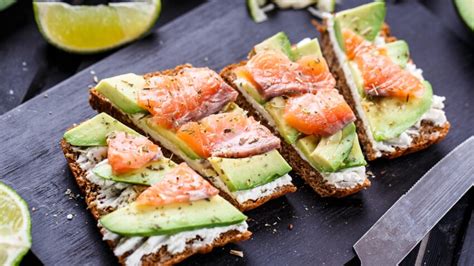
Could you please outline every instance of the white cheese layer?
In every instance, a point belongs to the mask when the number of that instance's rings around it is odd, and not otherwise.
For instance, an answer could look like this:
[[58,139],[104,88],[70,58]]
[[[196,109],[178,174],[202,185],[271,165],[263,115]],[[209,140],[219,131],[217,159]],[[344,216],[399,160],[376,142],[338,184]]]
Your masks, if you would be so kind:
[[95,175],[92,171],[94,167],[106,158],[107,154],[107,147],[104,146],[100,147],[94,147],[83,149],[79,149],[75,148],[74,150],[80,154],[77,160],[79,165],[86,173],[86,178],[91,182],[99,187],[95,201],[95,203],[98,209],[103,210],[110,208],[115,209],[124,206],[135,199],[138,195],[133,186],[128,184],[116,182],[104,179]]
[[[130,266],[141,265],[141,258],[145,255],[154,253],[159,251],[161,248],[166,246],[166,250],[171,254],[177,254],[183,252],[185,249],[190,248],[195,250],[211,244],[223,234],[227,232],[235,230],[242,233],[247,231],[248,226],[246,222],[244,222],[237,224],[228,226],[209,228],[205,228],[183,232],[171,235],[156,236],[145,238],[137,237],[141,239],[133,239],[131,244],[126,241],[122,242],[124,246],[119,243],[114,252],[116,256],[120,256],[128,251],[135,250],[125,259],[125,264]],[[136,243],[138,243],[139,247],[136,247]]]
[[[395,151],[395,148],[406,148],[410,146],[414,137],[418,136],[421,123],[423,120],[431,122],[438,126],[442,126],[447,120],[443,110],[444,106],[443,102],[445,98],[439,96],[433,95],[432,104],[431,108],[425,113],[415,125],[408,129],[397,137],[389,140],[381,141],[376,141],[373,136],[368,119],[366,116],[361,104],[362,99],[358,91],[356,83],[349,66],[349,62],[345,54],[339,46],[334,29],[334,17],[328,14],[324,17],[327,19],[327,28],[329,35],[331,44],[340,65],[346,78],[347,84],[351,91],[351,93],[356,105],[356,110],[363,124],[367,137],[376,153],[377,158],[381,156],[383,152],[391,152]],[[423,81],[422,70],[418,68],[413,64],[409,62],[406,67],[408,71]],[[381,36],[377,36],[374,42],[377,45],[385,45],[385,40]]]
[[332,184],[337,188],[351,188],[358,184],[360,184],[364,182],[366,178],[365,168],[363,165],[358,167],[346,168],[334,173],[321,173],[324,178],[331,184]]
[[266,184],[248,190],[244,190],[232,192],[232,195],[236,198],[239,203],[243,203],[249,200],[257,200],[260,198],[268,196],[272,194],[278,190],[278,189],[287,185],[292,185],[292,179],[290,175],[287,174],[270,182]]
[[153,138],[160,142],[162,146],[166,148],[186,161],[190,166],[198,171],[202,175],[209,178],[215,186],[235,198],[237,202],[242,203],[248,200],[256,200],[264,197],[270,194],[276,190],[286,185],[291,184],[291,178],[289,175],[285,175],[271,182],[253,189],[249,190],[234,192],[230,192],[225,184],[218,175],[212,168],[207,160],[200,159],[196,160],[191,159],[170,141],[159,134],[147,124],[146,119],[143,118],[143,114],[136,115],[128,115],[139,128],[148,133]]
[[[196,249],[203,247],[212,243],[224,233],[234,230],[242,233],[247,231],[248,225],[245,221],[234,225],[209,228],[205,228],[182,232],[170,235],[166,235],[147,237],[123,237],[111,232],[99,225],[103,234],[103,240],[110,240],[117,243],[113,253],[117,256],[121,256],[127,252],[131,252],[124,263],[127,265],[141,265],[141,258],[145,255],[154,253],[165,247],[170,254],[176,254],[182,252],[187,248]],[[136,199],[138,194],[134,189],[135,186],[104,179],[93,174],[92,170],[95,166],[106,158],[107,151],[107,147],[94,147],[84,149],[74,148],[74,151],[79,152],[79,156],[77,160],[81,169],[88,172],[86,178],[99,187],[98,195],[95,202],[98,208],[103,210],[107,208],[117,208],[125,206]]]
[[[339,171],[332,173],[330,177],[326,175],[322,174],[323,178],[330,184],[335,186],[337,188],[349,188],[357,186],[359,184],[363,183],[366,178],[365,167],[361,166],[363,168],[363,172],[357,171],[352,171],[353,178],[347,178],[347,173]],[[258,103],[252,96],[245,92],[245,90],[241,88],[240,84],[247,82],[246,80],[241,78],[237,78],[234,82],[236,86],[241,93],[244,97],[252,106],[268,123],[274,130],[278,132],[278,129],[274,120],[272,116],[265,110],[264,106]],[[297,145],[292,144],[292,146],[303,160],[304,160],[310,164],[308,159],[304,155],[296,146]],[[339,180],[346,180],[344,186],[340,186],[340,182],[336,182]],[[354,168],[360,168],[359,166]],[[352,167],[347,169],[353,169]],[[359,175],[356,178],[355,175]]]

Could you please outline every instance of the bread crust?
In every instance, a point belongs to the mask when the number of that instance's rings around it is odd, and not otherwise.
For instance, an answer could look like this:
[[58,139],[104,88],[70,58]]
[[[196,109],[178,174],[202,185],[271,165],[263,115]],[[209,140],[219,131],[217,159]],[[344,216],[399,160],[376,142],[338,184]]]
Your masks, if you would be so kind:
[[[231,230],[222,234],[210,244],[198,249],[187,248],[182,252],[175,254],[170,254],[167,250],[166,246],[162,247],[159,251],[151,254],[144,255],[141,260],[143,265],[172,265],[178,263],[195,254],[202,253],[200,254],[211,252],[213,248],[220,247],[230,243],[234,243],[246,240],[250,238],[252,234],[250,231],[240,232],[236,230]],[[59,143],[64,154],[71,172],[72,172],[81,192],[84,196],[88,208],[96,221],[98,221],[100,217],[112,211],[111,209],[104,211],[98,209],[95,203],[95,200],[97,196],[98,186],[89,181],[86,177],[86,171],[82,170],[77,161],[79,154],[73,150],[72,146],[63,139]],[[125,254],[118,257],[120,264],[125,265],[125,261],[129,254]],[[117,243],[111,240],[106,240],[107,243],[112,250],[116,247]],[[99,231],[104,235],[103,229]]]
[[[394,152],[381,152],[381,156],[377,156],[377,152],[374,148],[368,136],[362,120],[356,108],[356,103],[352,96],[351,90],[347,84],[347,81],[342,68],[339,63],[334,50],[332,46],[326,24],[320,24],[317,22],[313,22],[313,23],[321,35],[321,45],[322,51],[333,75],[336,79],[337,88],[351,107],[355,112],[357,119],[355,122],[360,142],[367,158],[370,161],[380,158],[393,159],[401,156],[419,151],[439,142],[445,138],[449,131],[450,125],[449,121],[440,126],[436,126],[430,121],[423,120],[417,136],[413,137],[411,145],[405,148],[396,147]],[[386,42],[392,42],[398,39],[390,34],[390,27],[385,23],[380,33],[385,39]]]
[[[140,133],[148,137],[156,143],[160,142],[151,136],[136,126],[130,118],[124,113],[113,105],[108,99],[103,96],[94,88],[91,88],[89,96],[89,102],[91,107],[98,112],[105,112]],[[224,191],[220,190],[220,195],[242,211],[246,211],[251,210],[261,205],[270,200],[275,199],[289,193],[295,192],[297,188],[293,185],[286,185],[279,188],[271,194],[257,199],[258,200],[248,200],[242,203],[237,202],[236,199]],[[175,69],[170,69],[158,72],[149,73],[144,75],[146,77],[151,77],[158,74],[169,75],[175,75],[182,69],[191,67],[193,66],[189,64],[178,65]],[[170,157],[172,153],[165,149],[167,152],[168,157]],[[183,161],[181,157],[178,161]],[[172,158],[178,158],[176,156]]]
[[[282,155],[292,167],[294,172],[295,172],[322,197],[332,197],[341,198],[358,192],[372,185],[370,181],[367,177],[364,182],[354,187],[348,188],[338,188],[326,181],[319,172],[316,171],[308,162],[301,158],[295,149],[289,144],[282,139],[281,144],[280,152]],[[260,113],[255,110],[249,102],[239,93],[237,104],[245,109],[255,118],[272,131],[272,133],[279,136],[279,132],[268,123]],[[235,89],[240,92],[235,83],[236,77],[233,70],[238,67],[245,65],[247,61],[242,61],[228,66],[223,69],[220,74],[228,84],[229,84]]]

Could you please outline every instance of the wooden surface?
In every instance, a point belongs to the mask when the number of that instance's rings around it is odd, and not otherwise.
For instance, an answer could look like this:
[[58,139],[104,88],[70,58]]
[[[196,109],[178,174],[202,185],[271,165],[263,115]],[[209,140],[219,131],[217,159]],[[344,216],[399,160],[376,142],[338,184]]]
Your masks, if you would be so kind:
[[[272,14],[270,21],[257,25],[249,20],[244,6],[240,1],[220,0],[206,3],[161,27],[148,38],[122,49],[94,65],[85,67],[106,55],[90,56],[85,58],[63,53],[45,44],[32,25],[0,32],[6,41],[0,42],[0,58],[10,66],[0,68],[4,77],[11,77],[0,84],[0,97],[5,100],[0,107],[0,114],[41,92],[37,97],[0,116],[0,137],[4,140],[0,157],[0,180],[12,186],[27,200],[33,211],[33,251],[44,264],[115,264],[115,258],[100,239],[96,227],[81,198],[71,199],[65,193],[67,189],[78,192],[57,144],[66,128],[94,114],[87,104],[87,87],[94,84],[91,69],[100,78],[128,72],[142,73],[171,67],[187,62],[220,70],[223,66],[243,59],[253,44],[280,30],[285,30],[293,41],[318,35],[309,22],[310,16],[304,11],[287,11]],[[302,265],[317,264],[337,265],[353,259],[352,245],[377,219],[433,165],[458,144],[474,133],[472,78],[474,71],[473,51],[459,35],[451,32],[428,10],[414,2],[403,2],[389,6],[387,20],[391,24],[395,35],[408,41],[415,61],[424,71],[424,75],[432,83],[436,93],[447,96],[447,114],[452,124],[452,130],[444,142],[425,151],[392,161],[377,161],[369,167],[376,176],[370,189],[352,197],[340,200],[319,198],[296,177],[300,189],[297,193],[269,203],[258,209],[248,213],[254,237],[250,241],[216,250],[212,254],[197,256],[186,262],[190,265],[223,264],[283,265],[297,262]],[[431,233],[425,248],[421,248],[422,259],[429,264],[450,264],[457,261],[472,261],[472,226],[468,227],[472,210],[472,190],[446,216]],[[35,52],[17,47],[12,42],[27,46],[31,36],[36,36]],[[83,67],[83,71],[45,92],[46,88]],[[419,252],[416,248],[402,264],[413,264]],[[243,259],[229,255],[231,248],[245,251]],[[354,6],[356,1],[345,0],[342,8]],[[65,218],[68,214],[74,214],[72,221]],[[287,229],[291,223],[294,230]]]

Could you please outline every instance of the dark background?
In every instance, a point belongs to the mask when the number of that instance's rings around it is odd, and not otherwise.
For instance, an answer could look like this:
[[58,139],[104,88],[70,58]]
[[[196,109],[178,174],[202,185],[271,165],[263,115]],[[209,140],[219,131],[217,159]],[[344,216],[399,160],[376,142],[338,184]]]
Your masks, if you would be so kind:
[[[35,24],[30,1],[21,1],[8,9],[0,13],[0,75],[3,79],[0,83],[0,115],[25,102],[89,66],[114,53],[114,51],[93,55],[76,55],[63,52],[46,43],[38,31]],[[474,265],[473,259],[474,247],[474,230],[472,210],[473,189],[446,215],[432,231],[422,246],[418,245],[403,262],[404,265],[412,265],[417,260],[428,265],[448,265],[452,264],[467,265]],[[460,43],[452,46],[461,45],[470,46],[472,52],[474,43],[472,33],[467,30],[459,19],[451,1],[445,0],[419,0],[422,5],[436,16],[446,28],[453,32],[454,42]],[[206,1],[176,0],[164,0],[162,8],[162,12],[155,28],[161,27],[205,2]],[[40,263],[30,252],[22,264],[26,265]],[[408,1],[396,1],[397,5]],[[473,57],[466,59],[473,61]]]

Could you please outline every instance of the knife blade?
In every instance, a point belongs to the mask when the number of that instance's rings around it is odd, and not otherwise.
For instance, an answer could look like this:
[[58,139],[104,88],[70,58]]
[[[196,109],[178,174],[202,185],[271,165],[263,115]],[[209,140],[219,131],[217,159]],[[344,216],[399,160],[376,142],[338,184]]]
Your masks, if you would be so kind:
[[471,136],[452,151],[432,168],[405,194],[357,241],[353,247],[362,265],[397,265],[439,221],[460,198],[474,185],[474,136]]

